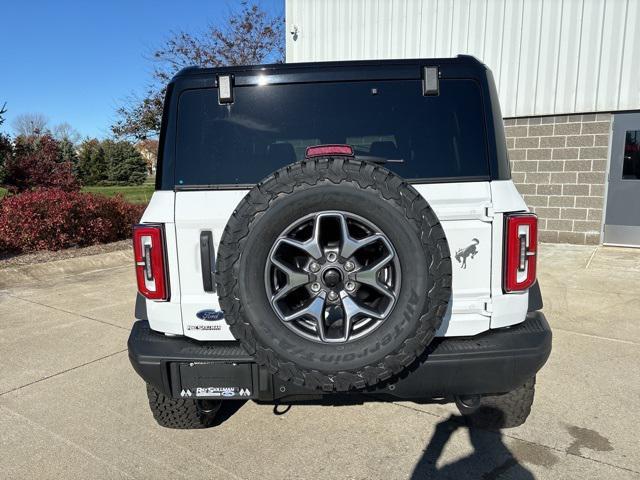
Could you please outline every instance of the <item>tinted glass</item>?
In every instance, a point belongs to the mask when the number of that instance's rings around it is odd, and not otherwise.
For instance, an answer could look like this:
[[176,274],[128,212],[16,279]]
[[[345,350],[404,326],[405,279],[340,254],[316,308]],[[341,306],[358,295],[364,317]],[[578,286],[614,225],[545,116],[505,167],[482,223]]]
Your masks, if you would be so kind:
[[422,96],[421,81],[390,81],[271,85],[234,88],[235,100],[232,105],[218,105],[216,89],[187,90],[179,97],[177,143],[176,182],[181,185],[253,184],[279,168],[303,158],[307,146],[323,144],[351,144],[358,157],[384,163],[386,167],[408,179],[489,175],[481,93],[476,83],[470,80],[441,80],[439,96]]
[[626,132],[625,138],[624,157],[622,179],[640,179],[640,130],[630,130]]

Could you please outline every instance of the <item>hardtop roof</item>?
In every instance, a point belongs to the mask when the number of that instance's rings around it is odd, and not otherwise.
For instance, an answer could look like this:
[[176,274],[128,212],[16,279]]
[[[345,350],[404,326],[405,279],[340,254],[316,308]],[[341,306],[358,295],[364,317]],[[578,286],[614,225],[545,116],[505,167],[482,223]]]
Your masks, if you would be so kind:
[[460,76],[468,76],[479,77],[486,71],[487,67],[475,57],[468,55],[458,55],[457,57],[372,60],[341,61],[267,64],[217,67],[206,67],[190,66],[184,68],[174,75],[175,80],[186,77],[216,76],[223,74],[230,74],[244,76],[253,76],[261,74],[281,74],[288,75],[303,74],[307,75],[315,72],[338,71],[350,71],[354,73],[359,73],[362,79],[368,78],[368,72],[384,70],[391,71],[395,69],[407,71],[407,67],[418,74],[420,70],[411,67],[438,66],[441,70],[441,76],[446,77],[455,72]]

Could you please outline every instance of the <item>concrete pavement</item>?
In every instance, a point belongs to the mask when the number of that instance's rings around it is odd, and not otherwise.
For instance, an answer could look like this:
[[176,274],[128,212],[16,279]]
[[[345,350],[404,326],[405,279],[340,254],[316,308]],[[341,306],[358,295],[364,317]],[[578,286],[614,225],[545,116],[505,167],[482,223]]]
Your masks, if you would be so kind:
[[113,253],[89,260],[90,269],[46,267],[48,272],[67,272],[31,278],[22,271],[19,286],[11,286],[7,270],[0,270],[0,396],[0,478],[188,478],[275,479],[540,478],[640,478],[640,452],[636,431],[640,414],[640,299],[637,294],[640,281],[640,250],[542,244],[539,276],[547,315],[554,329],[554,352],[539,376],[532,415],[524,426],[497,433],[466,429],[460,422],[452,405],[424,405],[407,402],[334,406],[295,406],[285,415],[275,416],[271,406],[246,403],[217,428],[201,431],[173,431],[157,427],[148,409],[143,382],[132,372],[126,353],[126,341],[132,319],[135,286],[132,267],[125,254]]

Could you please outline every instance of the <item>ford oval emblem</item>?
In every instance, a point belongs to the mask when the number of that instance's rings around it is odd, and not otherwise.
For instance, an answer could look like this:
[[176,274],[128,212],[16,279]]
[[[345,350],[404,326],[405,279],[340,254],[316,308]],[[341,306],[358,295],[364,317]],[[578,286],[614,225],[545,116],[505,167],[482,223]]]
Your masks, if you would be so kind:
[[223,390],[222,392],[222,396],[227,397],[231,397],[235,396],[235,392],[231,390]]
[[224,319],[224,313],[219,310],[202,310],[196,313],[197,318],[207,321],[218,321]]

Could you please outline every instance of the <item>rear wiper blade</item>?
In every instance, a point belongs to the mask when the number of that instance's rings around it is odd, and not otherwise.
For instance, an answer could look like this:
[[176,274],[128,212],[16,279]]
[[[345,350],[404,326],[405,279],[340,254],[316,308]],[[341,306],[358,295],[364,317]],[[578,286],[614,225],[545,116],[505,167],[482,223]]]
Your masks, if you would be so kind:
[[382,157],[366,155],[357,155],[354,157],[358,160],[367,161],[372,163],[381,164],[393,163],[400,164],[405,163],[405,159],[390,159]]

